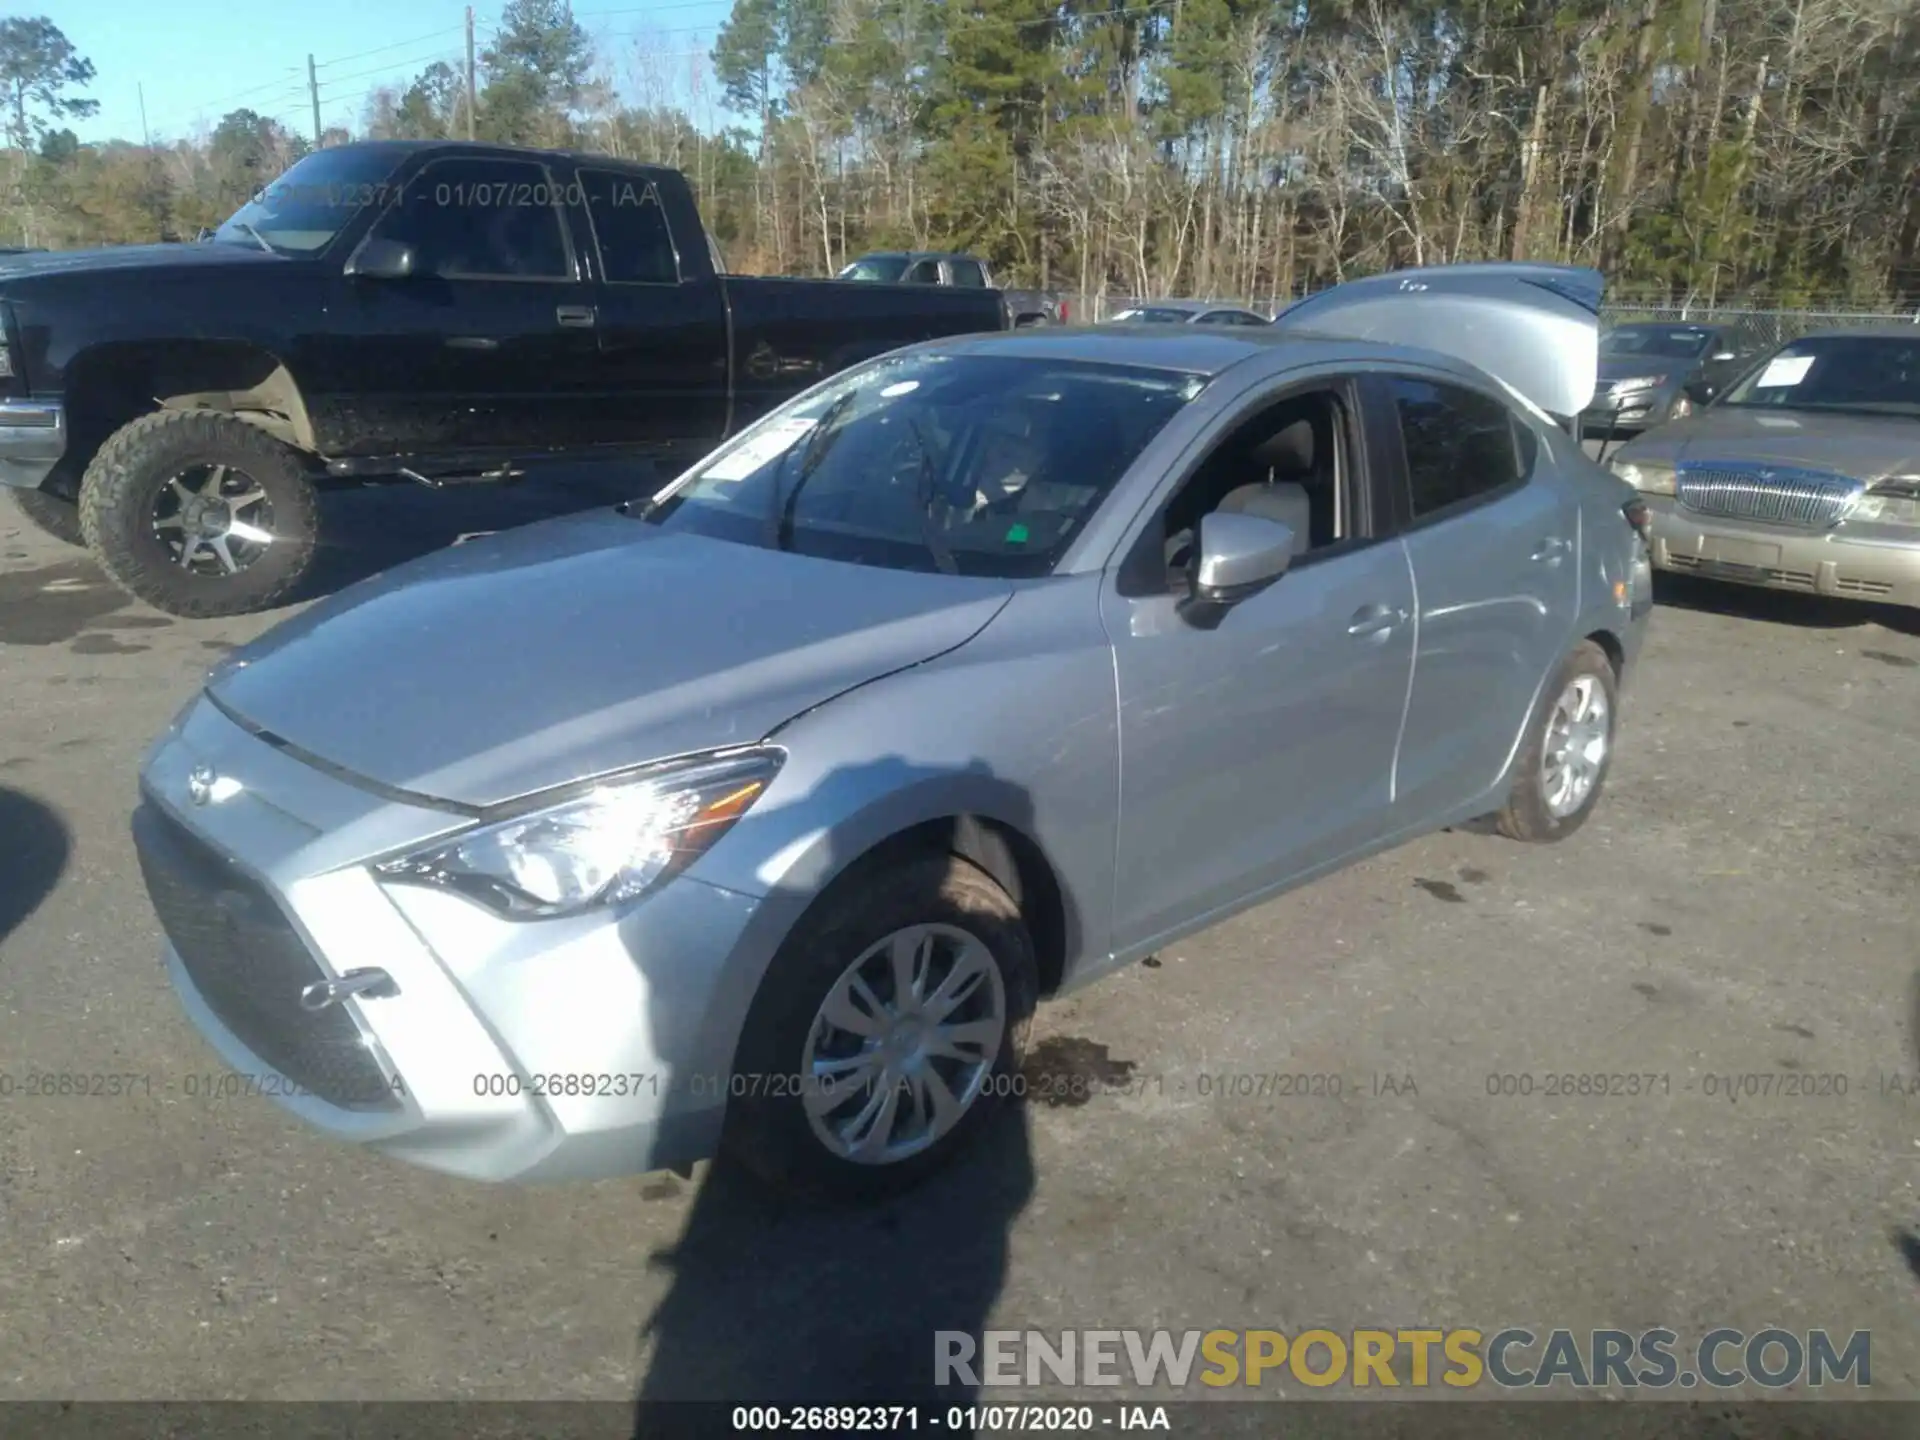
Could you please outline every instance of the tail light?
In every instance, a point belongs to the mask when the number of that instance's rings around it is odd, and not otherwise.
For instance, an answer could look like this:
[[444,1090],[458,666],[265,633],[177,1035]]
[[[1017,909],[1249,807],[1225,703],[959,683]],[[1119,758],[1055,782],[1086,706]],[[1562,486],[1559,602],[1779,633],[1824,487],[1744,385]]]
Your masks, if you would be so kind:
[[1644,500],[1636,498],[1625,503],[1623,513],[1627,521],[1645,543],[1651,544],[1651,512]]
[[1060,323],[1065,324],[1070,323],[1070,311],[1068,302],[1064,299],[1059,302],[1059,315]]

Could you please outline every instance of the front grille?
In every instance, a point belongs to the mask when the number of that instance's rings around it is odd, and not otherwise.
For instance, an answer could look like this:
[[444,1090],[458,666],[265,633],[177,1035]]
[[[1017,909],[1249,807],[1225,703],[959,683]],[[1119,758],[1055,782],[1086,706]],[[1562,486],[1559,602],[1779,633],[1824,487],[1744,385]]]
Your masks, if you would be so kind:
[[1841,576],[1836,582],[1836,589],[1843,593],[1876,596],[1884,596],[1892,593],[1893,587],[1891,583]]
[[1773,467],[1681,463],[1676,478],[1676,498],[1681,506],[1695,513],[1779,524],[1809,530],[1826,530],[1840,522],[1863,487],[1858,480],[1825,472]]
[[246,1047],[290,1082],[339,1107],[361,1111],[389,1111],[399,1108],[399,1098],[345,1007],[337,1004],[317,1013],[302,1008],[299,998],[304,987],[327,976],[282,910],[265,889],[151,803],[141,803],[132,824],[142,875],[163,928],[205,1003]]

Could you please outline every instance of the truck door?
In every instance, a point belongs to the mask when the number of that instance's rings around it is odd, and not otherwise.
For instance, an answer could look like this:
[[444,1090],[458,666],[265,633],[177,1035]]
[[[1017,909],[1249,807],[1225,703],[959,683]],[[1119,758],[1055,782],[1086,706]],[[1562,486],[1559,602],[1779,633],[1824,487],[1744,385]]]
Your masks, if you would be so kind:
[[591,293],[577,271],[553,174],[538,160],[513,157],[451,156],[431,160],[406,183],[363,240],[396,241],[413,251],[412,273],[395,277],[343,275],[337,324],[304,342],[317,404],[340,439],[335,451],[347,455],[505,451],[518,454],[575,444],[593,414],[599,357],[589,322]]
[[594,425],[597,443],[662,451],[686,448],[702,452],[725,437],[730,393],[728,318],[723,283],[713,272],[710,246],[695,214],[679,218],[668,205],[659,180],[644,173],[581,165],[575,170],[576,223],[594,257],[601,394]]

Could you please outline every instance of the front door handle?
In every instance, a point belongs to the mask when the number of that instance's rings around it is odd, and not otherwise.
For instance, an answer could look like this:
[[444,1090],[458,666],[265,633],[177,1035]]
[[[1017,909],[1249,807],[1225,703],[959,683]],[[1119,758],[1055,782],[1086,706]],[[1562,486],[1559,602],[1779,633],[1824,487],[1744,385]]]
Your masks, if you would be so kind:
[[1363,607],[1354,613],[1347,628],[1347,633],[1355,638],[1383,639],[1408,618],[1408,612],[1381,604],[1371,604]]
[[591,306],[563,305],[556,309],[556,320],[560,326],[568,328],[592,328],[595,324],[595,312]]
[[1570,542],[1558,537],[1548,537],[1540,541],[1537,547],[1530,557],[1533,561],[1550,565],[1557,565],[1559,561],[1571,548]]

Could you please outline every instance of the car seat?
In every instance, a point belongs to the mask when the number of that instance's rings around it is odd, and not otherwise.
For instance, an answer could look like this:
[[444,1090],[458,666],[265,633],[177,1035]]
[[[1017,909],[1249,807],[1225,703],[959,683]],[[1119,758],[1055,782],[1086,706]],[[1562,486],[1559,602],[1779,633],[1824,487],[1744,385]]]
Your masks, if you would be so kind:
[[1303,418],[1287,426],[1251,453],[1252,464],[1267,468],[1269,478],[1232,489],[1216,507],[1219,512],[1248,514],[1287,524],[1295,535],[1295,555],[1306,553],[1313,542],[1312,528],[1313,506],[1305,481],[1315,478],[1315,438],[1312,420]]

